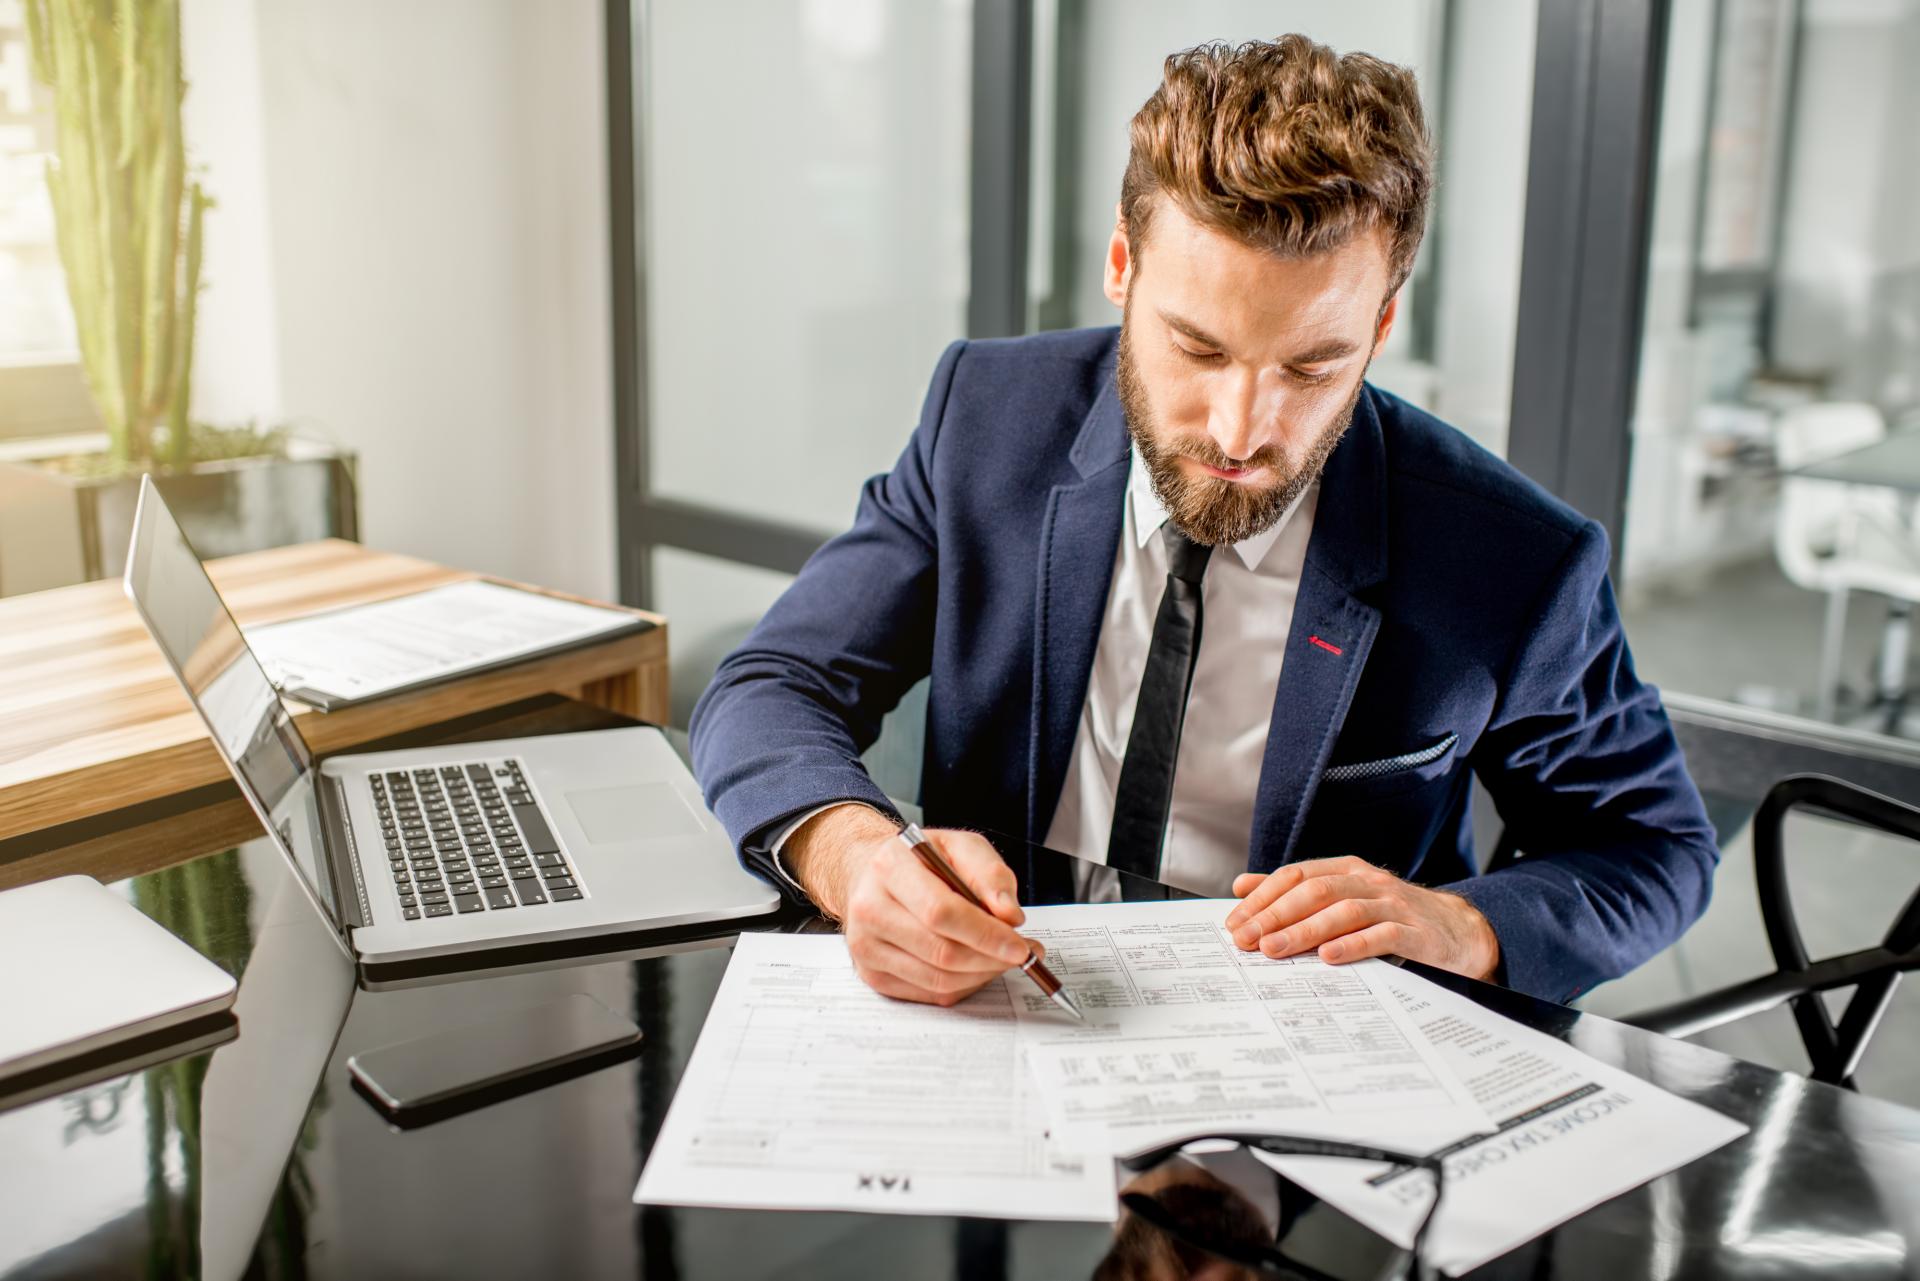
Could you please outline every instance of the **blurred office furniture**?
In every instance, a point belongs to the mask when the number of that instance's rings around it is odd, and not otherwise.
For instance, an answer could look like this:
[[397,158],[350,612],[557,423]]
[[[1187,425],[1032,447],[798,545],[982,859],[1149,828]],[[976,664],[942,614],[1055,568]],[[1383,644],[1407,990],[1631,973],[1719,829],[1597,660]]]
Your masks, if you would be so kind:
[[[235,843],[258,828],[193,710],[115,580],[0,600],[0,887],[73,870],[109,879],[152,869],[152,852],[106,816],[143,802],[199,814]],[[424,725],[466,717],[543,694],[561,694],[659,724],[668,718],[668,642],[665,618],[646,614],[653,627],[327,713],[289,704],[303,735],[317,754],[347,750]],[[215,560],[209,569],[242,627],[397,596],[472,578],[475,574],[338,540],[324,540]],[[65,851],[57,864],[47,861],[53,850]]]
[[1863,590],[1886,596],[1891,601],[1876,678],[1878,701],[1888,709],[1889,729],[1896,729],[1904,705],[1912,603],[1920,598],[1920,549],[1903,514],[1900,490],[1920,491],[1920,440],[1886,436],[1884,419],[1874,406],[1856,403],[1819,403],[1789,409],[1776,428],[1775,451],[1784,478],[1773,539],[1780,568],[1794,584],[1829,596],[1816,693],[1816,715],[1831,720],[1838,690],[1848,594]]
[[[1646,1012],[1627,1021],[1646,1029],[1682,1038],[1789,1003],[1810,1063],[1812,1079],[1856,1090],[1855,1073],[1901,976],[1920,967],[1920,889],[1915,889],[1880,942],[1847,954],[1814,960],[1809,957],[1789,890],[1783,829],[1788,813],[1797,808],[1809,809],[1920,842],[1920,808],[1826,775],[1801,774],[1783,779],[1769,790],[1754,820],[1753,847],[1760,906],[1776,971]],[[1852,988],[1837,1022],[1829,1011],[1824,993]]]

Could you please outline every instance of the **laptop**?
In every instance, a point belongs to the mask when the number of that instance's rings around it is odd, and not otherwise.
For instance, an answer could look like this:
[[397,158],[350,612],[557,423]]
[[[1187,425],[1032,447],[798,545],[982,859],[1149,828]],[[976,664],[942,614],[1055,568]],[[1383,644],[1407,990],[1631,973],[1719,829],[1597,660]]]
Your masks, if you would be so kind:
[[[71,1089],[75,1074],[116,1075],[136,1070],[139,1064],[178,1056],[210,1042],[196,1037],[205,1022],[229,1009],[235,1000],[235,979],[118,894],[87,875],[69,875],[0,892],[0,1102],[11,1105],[48,1092],[49,1082]],[[234,1025],[229,1016],[212,1029],[231,1040]]]
[[235,780],[342,948],[369,979],[490,969],[544,952],[573,955],[634,947],[636,930],[690,937],[778,910],[781,896],[741,866],[725,833],[705,808],[696,783],[659,728],[642,726],[459,745],[315,758],[150,478],[143,478],[124,582],[126,591],[199,714]]

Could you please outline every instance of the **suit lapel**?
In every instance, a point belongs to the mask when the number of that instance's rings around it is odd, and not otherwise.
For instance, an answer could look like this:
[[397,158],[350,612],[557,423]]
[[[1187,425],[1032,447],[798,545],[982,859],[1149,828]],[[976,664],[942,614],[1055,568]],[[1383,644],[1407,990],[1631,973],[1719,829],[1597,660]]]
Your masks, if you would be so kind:
[[1386,578],[1386,498],[1384,442],[1370,387],[1360,396],[1349,431],[1328,460],[1276,695],[1256,798],[1247,867],[1265,873],[1288,860],[1356,688],[1381,620],[1380,610],[1360,597],[1363,591]]
[[1122,411],[1113,386],[1110,360],[1101,374],[1101,390],[1069,455],[1080,479],[1051,489],[1040,539],[1035,627],[1028,797],[1028,841],[1043,842],[1063,785],[1084,704],[1122,526],[1129,445]]

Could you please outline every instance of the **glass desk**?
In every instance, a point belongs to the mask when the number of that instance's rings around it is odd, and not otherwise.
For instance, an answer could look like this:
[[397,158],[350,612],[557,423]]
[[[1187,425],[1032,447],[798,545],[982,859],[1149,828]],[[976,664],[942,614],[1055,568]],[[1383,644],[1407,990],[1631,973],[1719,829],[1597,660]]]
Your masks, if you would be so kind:
[[[134,879],[139,905],[241,977],[237,1036],[218,1046],[0,1113],[0,1277],[385,1277],[906,1278],[1088,1278],[1112,1241],[1106,1225],[634,1207],[629,1198],[729,958],[725,938],[682,945],[672,954],[612,957],[402,990],[362,991],[272,849],[259,840]],[[1447,980],[1477,1001],[1750,1125],[1751,1135],[1677,1172],[1608,1202],[1472,1275],[1579,1278],[1758,1276],[1897,1277],[1920,1271],[1920,1113],[1474,982]],[[647,1039],[637,1059],[420,1129],[395,1131],[349,1087],[348,1055],[575,992],[584,992],[639,1022]]]
[[1874,443],[1792,470],[1792,476],[1833,481],[1856,485],[1885,487],[1920,494],[1920,427],[1892,432]]

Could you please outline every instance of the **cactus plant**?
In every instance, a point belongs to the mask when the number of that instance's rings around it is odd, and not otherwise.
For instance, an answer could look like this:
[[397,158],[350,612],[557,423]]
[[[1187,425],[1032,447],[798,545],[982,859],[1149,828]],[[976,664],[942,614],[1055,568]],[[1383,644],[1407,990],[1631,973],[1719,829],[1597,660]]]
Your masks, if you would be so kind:
[[211,202],[198,182],[187,182],[180,107],[187,87],[181,72],[179,0],[24,0],[36,74],[54,90],[57,151],[46,167],[58,241],[89,388],[108,428],[112,464],[123,468],[187,462],[191,437],[187,418],[204,215]]

